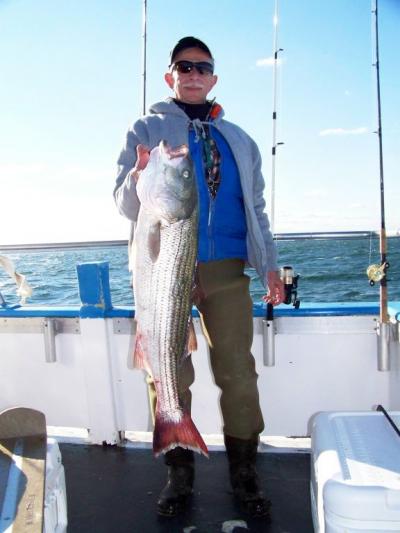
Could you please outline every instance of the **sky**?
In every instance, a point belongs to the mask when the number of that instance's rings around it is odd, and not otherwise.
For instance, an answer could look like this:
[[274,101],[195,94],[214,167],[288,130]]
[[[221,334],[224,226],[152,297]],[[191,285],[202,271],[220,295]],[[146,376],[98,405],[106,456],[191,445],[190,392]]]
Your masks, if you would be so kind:
[[[0,244],[11,244],[122,239],[128,238],[129,222],[118,214],[112,195],[117,168],[116,162],[129,127],[141,115],[142,71],[142,0],[0,0]],[[361,230],[380,230],[379,154],[378,149],[374,38],[370,0],[279,0],[278,27],[279,65],[277,69],[277,141],[279,145],[276,158],[274,230],[281,232]],[[211,94],[224,108],[227,119],[240,125],[256,140],[262,154],[267,206],[271,207],[271,165],[273,93],[273,19],[275,0],[170,0],[148,0],[147,81],[146,97],[148,105],[172,95],[162,78],[168,66],[169,52],[180,37],[193,34],[206,42],[214,54],[219,81]],[[400,140],[400,0],[379,0],[380,58],[386,226],[389,231],[400,231]]]

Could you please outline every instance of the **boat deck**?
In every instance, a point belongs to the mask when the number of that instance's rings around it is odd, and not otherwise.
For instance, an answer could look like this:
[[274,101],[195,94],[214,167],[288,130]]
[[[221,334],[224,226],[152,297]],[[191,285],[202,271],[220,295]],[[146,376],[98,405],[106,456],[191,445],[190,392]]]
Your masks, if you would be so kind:
[[155,459],[151,450],[125,447],[84,445],[64,443],[60,445],[66,476],[68,507],[68,533],[89,532],[104,533],[153,533],[157,532],[172,533],[205,533],[228,532],[309,533],[313,532],[309,487],[310,453],[260,453],[258,459],[258,470],[266,496],[272,501],[271,517],[267,519],[251,519],[236,509],[230,491],[226,455],[221,451],[211,452],[209,459],[196,455],[196,478],[193,497],[189,510],[183,515],[172,519],[157,516],[155,509],[158,495],[165,482],[166,472],[162,458]]

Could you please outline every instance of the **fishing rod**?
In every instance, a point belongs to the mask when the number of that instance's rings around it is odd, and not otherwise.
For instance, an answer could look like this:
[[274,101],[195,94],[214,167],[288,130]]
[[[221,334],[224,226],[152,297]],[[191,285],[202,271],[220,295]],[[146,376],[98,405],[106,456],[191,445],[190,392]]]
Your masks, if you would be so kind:
[[367,270],[367,275],[372,286],[376,282],[380,282],[380,316],[377,330],[378,336],[378,370],[382,371],[386,371],[390,370],[390,356],[389,352],[390,330],[390,324],[388,310],[387,271],[389,264],[387,260],[387,241],[385,219],[384,184],[383,155],[382,130],[381,103],[380,78],[379,47],[378,1],[379,0],[375,0],[375,6],[372,12],[375,17],[375,61],[374,65],[376,72],[377,102],[377,110],[378,128],[376,132],[378,136],[379,150],[380,195],[380,265],[370,265]]
[[[146,113],[146,99],[147,65],[147,0],[143,0],[142,9],[142,74],[141,72],[142,80],[141,109],[140,112],[143,117]],[[131,226],[129,239],[128,244],[128,250],[131,250],[132,245],[134,236],[134,228],[133,223]]]
[[[274,28],[273,45],[273,101],[272,124],[272,157],[271,180],[271,195],[270,224],[271,232],[276,238],[275,229],[275,186],[276,164],[276,147],[285,143],[276,141],[277,121],[277,77],[278,55],[283,49],[278,47],[278,22],[279,0],[275,0],[275,5],[273,21]],[[275,366],[275,338],[274,315],[273,305],[267,302],[266,309],[266,314],[263,320],[263,362],[265,366]],[[284,288],[284,298],[283,303],[287,305],[292,304],[297,310],[300,305],[300,301],[297,297],[297,290],[299,275],[295,275],[294,270],[291,266],[283,266],[280,270],[280,276],[282,280]]]
[[141,111],[142,115],[146,115],[146,87],[147,65],[147,0],[143,0],[142,13],[142,107]]
[[[275,225],[275,184],[276,162],[276,135],[277,113],[276,109],[277,105],[277,77],[278,51],[278,0],[275,0],[275,6],[273,20],[274,31],[273,36],[273,100],[272,123],[272,142],[271,175],[270,225],[271,234],[274,235]],[[265,366],[275,366],[275,335],[273,307],[271,303],[267,303],[266,308],[266,314],[263,320],[263,361]]]
[[284,49],[278,47],[278,22],[279,0],[275,0],[275,7],[273,21],[274,26],[273,49],[273,102],[272,125],[272,160],[271,175],[271,198],[270,221],[271,231],[274,236],[275,222],[275,185],[276,163],[276,149],[278,145],[282,145],[284,143],[277,143],[276,140],[277,116],[277,77],[278,53]]

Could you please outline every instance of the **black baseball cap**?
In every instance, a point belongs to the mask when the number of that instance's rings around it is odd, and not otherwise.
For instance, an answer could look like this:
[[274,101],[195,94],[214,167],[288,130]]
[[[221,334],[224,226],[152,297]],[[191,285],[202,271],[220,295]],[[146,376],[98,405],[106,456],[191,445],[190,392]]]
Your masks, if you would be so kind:
[[188,48],[198,48],[202,50],[209,55],[212,60],[213,60],[212,54],[206,44],[199,39],[190,35],[179,40],[175,46],[172,50],[170,54],[170,66],[174,61],[175,57],[182,51]]

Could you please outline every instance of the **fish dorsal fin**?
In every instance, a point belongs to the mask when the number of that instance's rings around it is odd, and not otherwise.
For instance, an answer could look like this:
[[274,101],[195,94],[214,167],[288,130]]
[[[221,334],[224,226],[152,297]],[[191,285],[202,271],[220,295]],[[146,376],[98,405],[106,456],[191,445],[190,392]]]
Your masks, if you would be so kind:
[[149,229],[148,236],[148,244],[149,254],[151,259],[153,263],[157,261],[160,251],[160,223],[158,222],[151,225]]

